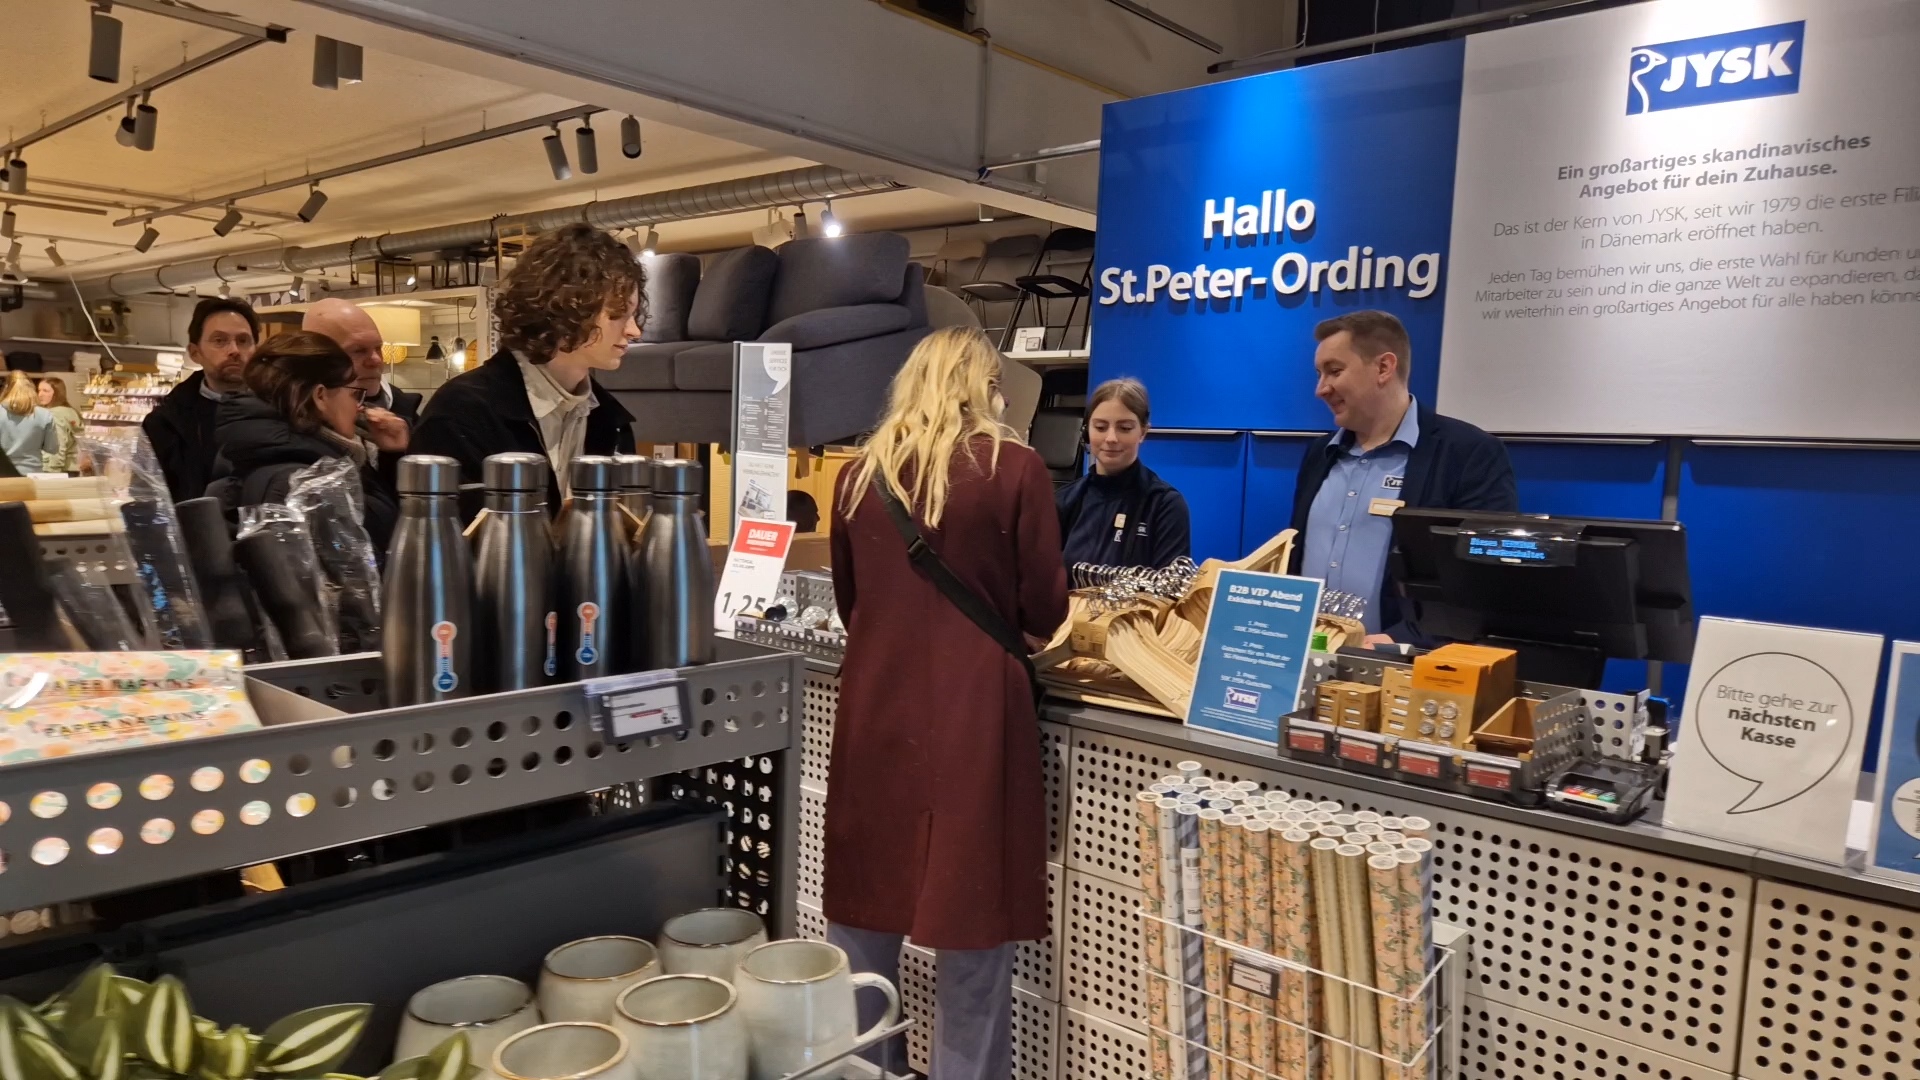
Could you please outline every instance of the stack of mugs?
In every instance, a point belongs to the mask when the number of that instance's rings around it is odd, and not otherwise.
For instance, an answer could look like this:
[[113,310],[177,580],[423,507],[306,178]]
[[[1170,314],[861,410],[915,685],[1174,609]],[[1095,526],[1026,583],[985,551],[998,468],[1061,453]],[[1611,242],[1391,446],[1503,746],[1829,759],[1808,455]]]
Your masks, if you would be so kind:
[[[777,1080],[846,1054],[854,1045],[898,1021],[897,989],[879,975],[851,973],[845,952],[825,942],[795,939],[771,942],[759,917],[745,910],[718,908],[691,912],[667,921],[657,945],[624,935],[586,938],[557,947],[545,957],[536,990],[504,975],[476,975],[448,980],[418,991],[409,1002],[396,1047],[397,1061],[423,1055],[453,1034],[466,1034],[476,1062],[486,1063],[497,1080]],[[888,1001],[884,1019],[870,1032],[857,1032],[855,990],[866,986],[881,991]]]

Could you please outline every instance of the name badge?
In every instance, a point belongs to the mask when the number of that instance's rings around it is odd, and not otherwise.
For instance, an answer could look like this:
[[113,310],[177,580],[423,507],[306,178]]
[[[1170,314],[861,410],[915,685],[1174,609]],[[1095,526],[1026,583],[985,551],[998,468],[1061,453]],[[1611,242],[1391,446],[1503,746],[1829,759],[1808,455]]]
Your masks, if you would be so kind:
[[1405,500],[1378,498],[1373,498],[1368,509],[1371,515],[1391,517],[1397,510],[1405,505]]

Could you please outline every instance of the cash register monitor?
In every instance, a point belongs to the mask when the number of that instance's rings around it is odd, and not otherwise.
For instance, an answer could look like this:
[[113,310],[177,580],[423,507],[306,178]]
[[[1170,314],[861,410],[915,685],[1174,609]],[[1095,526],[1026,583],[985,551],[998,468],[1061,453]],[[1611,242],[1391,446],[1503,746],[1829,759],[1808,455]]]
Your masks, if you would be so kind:
[[1691,657],[1694,629],[1684,527],[1677,522],[1599,519],[1403,508],[1395,512],[1393,565],[1405,591],[1409,621],[1426,637],[1515,648],[1523,679],[1587,688],[1598,687],[1606,658],[1687,662]]

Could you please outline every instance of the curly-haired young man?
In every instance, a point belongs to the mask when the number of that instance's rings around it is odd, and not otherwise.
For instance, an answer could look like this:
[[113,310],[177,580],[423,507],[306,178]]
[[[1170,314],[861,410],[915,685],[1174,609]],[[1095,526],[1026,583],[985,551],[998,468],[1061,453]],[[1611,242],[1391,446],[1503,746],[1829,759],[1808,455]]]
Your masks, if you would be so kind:
[[542,453],[552,463],[554,482],[549,493],[549,513],[556,511],[566,491],[569,461],[580,454],[602,455],[633,452],[632,416],[593,380],[591,372],[617,370],[627,346],[641,335],[643,272],[630,251],[610,235],[585,225],[572,225],[541,236],[522,254],[496,294],[493,309],[503,347],[483,365],[451,380],[433,394],[411,439],[411,453],[450,455],[461,462],[464,481],[479,482],[484,457],[508,451]]

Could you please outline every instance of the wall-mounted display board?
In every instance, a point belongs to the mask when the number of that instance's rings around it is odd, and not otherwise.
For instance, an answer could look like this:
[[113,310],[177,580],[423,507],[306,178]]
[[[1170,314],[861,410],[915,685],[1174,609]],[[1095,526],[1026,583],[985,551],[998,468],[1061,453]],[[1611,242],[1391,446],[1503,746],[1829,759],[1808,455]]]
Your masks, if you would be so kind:
[[[1920,331],[1920,86],[1920,6],[1906,0],[1749,0],[1715,3],[1664,0],[1475,36],[1467,41],[1439,402],[1443,410],[1492,430],[1879,439],[1920,439],[1920,372],[1911,348]],[[1836,377],[1871,393],[1836,393]]]

